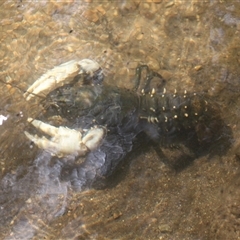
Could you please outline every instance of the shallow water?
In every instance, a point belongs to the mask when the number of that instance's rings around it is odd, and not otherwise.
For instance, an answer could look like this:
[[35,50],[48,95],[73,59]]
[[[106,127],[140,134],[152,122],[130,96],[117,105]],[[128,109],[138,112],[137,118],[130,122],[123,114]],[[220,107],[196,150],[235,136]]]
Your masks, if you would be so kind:
[[[240,239],[239,224],[240,211],[238,205],[240,200],[239,183],[239,136],[240,132],[239,117],[240,49],[239,33],[240,29],[240,2],[211,1],[207,2],[179,1],[131,1],[103,2],[87,0],[83,1],[53,2],[41,1],[28,2],[22,1],[1,1],[0,6],[0,36],[1,42],[0,57],[0,124],[1,167],[0,198],[0,239],[7,239],[190,239]],[[59,180],[60,162],[51,160],[51,156],[30,145],[23,132],[27,127],[26,118],[37,116],[42,109],[34,103],[27,104],[22,94],[38,77],[55,66],[73,59],[87,58],[96,60],[104,68],[105,82],[123,87],[131,88],[136,65],[146,64],[167,78],[166,89],[172,91],[176,88],[189,91],[206,92],[216,100],[222,109],[222,116],[228,126],[232,129],[234,140],[230,149],[223,154],[219,148],[219,154],[207,154],[198,158],[189,166],[181,171],[175,171],[163,163],[153,148],[142,147],[141,151],[132,153],[110,187],[102,190],[90,190],[83,192],[71,191],[69,183]],[[165,149],[165,154],[173,160],[178,153],[173,150]],[[33,154],[38,157],[32,159]]]

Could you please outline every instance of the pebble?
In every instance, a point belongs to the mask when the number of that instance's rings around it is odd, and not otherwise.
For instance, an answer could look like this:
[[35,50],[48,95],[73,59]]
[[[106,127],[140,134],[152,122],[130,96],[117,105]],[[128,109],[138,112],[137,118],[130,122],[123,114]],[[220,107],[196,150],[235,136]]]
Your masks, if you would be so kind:
[[159,63],[156,59],[151,57],[147,57],[147,63],[150,68],[154,70],[158,70],[160,67]]
[[95,9],[103,15],[107,14],[106,13],[105,9],[100,5],[101,6],[99,6]]
[[2,21],[0,22],[2,26],[7,25],[11,25],[13,23],[13,19],[2,19],[4,20],[0,20]]
[[85,12],[84,10],[83,16],[84,18],[91,22],[92,22],[96,23],[99,19],[99,18],[96,12],[91,10],[86,10]]
[[142,34],[139,34],[136,38],[136,40],[142,40],[144,35],[145,34],[140,33]]
[[116,219],[118,219],[121,215],[122,217],[122,213],[119,211],[117,211],[113,213],[113,218]]
[[202,65],[198,65],[194,67],[194,70],[198,71],[202,69]]
[[161,224],[163,225],[159,225],[159,227],[158,227],[161,233],[171,233],[172,231],[171,227],[167,224]]
[[106,41],[109,37],[109,35],[107,34],[102,34],[100,37],[100,38],[102,41]]
[[147,0],[147,2],[157,3],[161,3],[163,1],[161,0]]
[[167,8],[171,7],[175,4],[173,0],[172,2],[167,3],[165,6],[165,8]]

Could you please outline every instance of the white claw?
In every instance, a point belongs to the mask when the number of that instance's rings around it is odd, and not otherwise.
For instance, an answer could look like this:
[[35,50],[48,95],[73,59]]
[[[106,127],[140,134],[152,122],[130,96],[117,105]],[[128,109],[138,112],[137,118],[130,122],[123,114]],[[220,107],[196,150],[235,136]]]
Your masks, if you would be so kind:
[[95,149],[99,146],[102,139],[105,134],[105,132],[103,128],[93,128],[95,129],[90,129],[87,133],[83,138],[82,141],[85,146],[90,150],[94,150]]
[[105,134],[104,128],[97,128],[89,130],[83,138],[82,134],[79,130],[70,129],[66,127],[60,127],[58,128],[42,122],[38,120],[34,120],[29,117],[28,121],[39,130],[51,136],[53,138],[49,139],[45,137],[41,137],[41,138],[36,135],[35,136],[25,131],[25,135],[40,148],[45,150],[49,152],[53,155],[60,157],[73,156],[84,156],[89,150],[93,150],[97,148],[100,144]]
[[36,126],[36,129],[40,130],[45,133],[53,137],[57,135],[58,134],[59,134],[60,129],[49,124],[47,124],[41,121],[37,120],[33,120],[32,118],[28,118],[28,122],[30,122],[35,128]]
[[80,74],[87,73],[92,75],[95,71],[97,71],[100,67],[98,63],[92,60],[88,59],[84,59],[80,61],[73,60],[62,64],[53,68],[43,75],[38,79],[29,87],[24,95],[27,101],[28,101],[36,95],[38,95],[44,97],[50,92],[55,89],[64,85],[65,84],[70,83],[74,78],[76,76]]

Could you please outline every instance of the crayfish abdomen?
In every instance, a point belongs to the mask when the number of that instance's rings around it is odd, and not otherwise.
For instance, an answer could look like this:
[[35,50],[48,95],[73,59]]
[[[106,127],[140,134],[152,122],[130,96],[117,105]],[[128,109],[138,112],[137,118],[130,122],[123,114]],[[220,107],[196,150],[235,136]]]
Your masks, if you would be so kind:
[[193,93],[188,94],[186,90],[181,93],[183,94],[178,94],[176,90],[173,94],[167,93],[165,87],[162,93],[157,93],[153,89],[154,94],[150,93],[143,95],[141,99],[141,113],[140,118],[156,126],[158,134],[158,138],[166,137],[170,139],[181,132],[187,132],[194,130],[197,135],[199,143],[207,143],[216,139],[217,132],[225,125],[221,117],[217,104],[213,104],[210,99],[206,96]]

